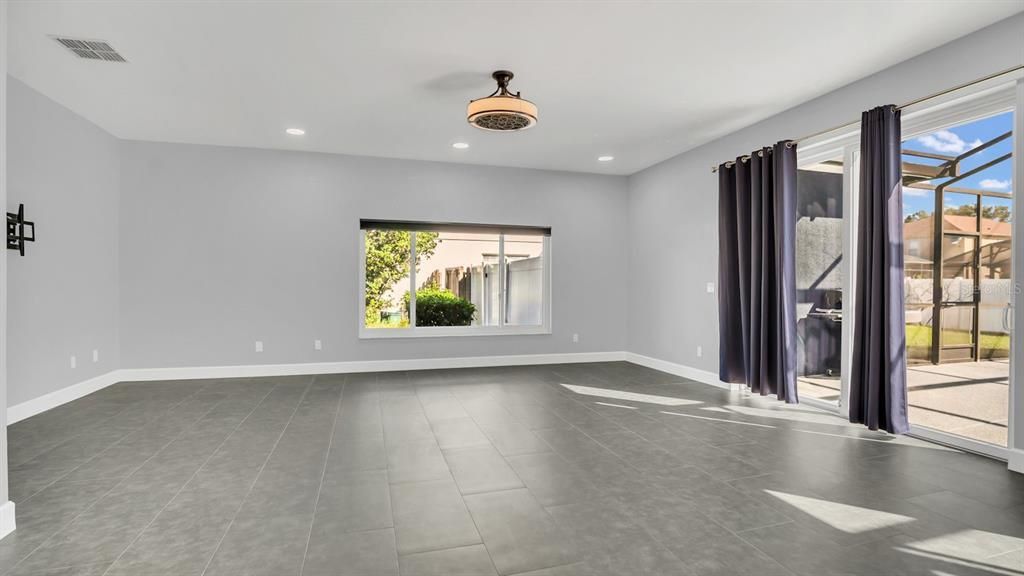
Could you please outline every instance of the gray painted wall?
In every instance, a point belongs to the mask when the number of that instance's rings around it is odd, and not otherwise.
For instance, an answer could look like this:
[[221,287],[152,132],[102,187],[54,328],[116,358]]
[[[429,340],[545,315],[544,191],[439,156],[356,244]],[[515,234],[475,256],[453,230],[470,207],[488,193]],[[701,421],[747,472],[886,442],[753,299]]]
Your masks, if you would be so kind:
[[[306,153],[127,141],[121,143],[121,320],[122,366],[127,368],[343,361],[624,350],[626,346],[626,178],[620,177]],[[358,222],[360,218],[549,225],[553,228],[553,335],[358,340]],[[253,351],[256,339],[264,341],[264,353]],[[313,339],[323,340],[323,351],[314,350]],[[572,343],[572,333],[580,334],[579,344]]]
[[[6,409],[8,392],[6,351],[7,333],[7,284],[6,275],[7,269],[6,258],[0,258],[0,506],[5,506],[8,501],[8,477],[7,454],[8,450]],[[8,2],[0,2],[0,206],[7,207],[7,193],[6,189],[7,171],[7,74]],[[0,534],[4,528],[0,526]]]
[[[718,369],[718,330],[717,295],[706,293],[706,282],[717,282],[717,175],[710,172],[712,166],[785,138],[797,138],[859,119],[861,112],[877,105],[906,102],[1024,63],[1024,15],[1018,15],[715,141],[682,154],[629,177],[629,266],[631,311],[628,317],[629,351],[717,373]],[[703,357],[696,357],[697,346],[703,347]]]
[[[118,142],[113,136],[13,78],[8,78],[8,139],[7,206],[13,210],[20,202],[26,205],[27,218],[37,223],[37,242],[28,245],[25,258],[6,250],[8,273],[7,370],[9,407],[110,371],[119,366],[118,316],[118,225],[119,159]],[[99,362],[92,362],[92,350],[99,349]],[[70,356],[77,356],[77,368],[71,369]]]

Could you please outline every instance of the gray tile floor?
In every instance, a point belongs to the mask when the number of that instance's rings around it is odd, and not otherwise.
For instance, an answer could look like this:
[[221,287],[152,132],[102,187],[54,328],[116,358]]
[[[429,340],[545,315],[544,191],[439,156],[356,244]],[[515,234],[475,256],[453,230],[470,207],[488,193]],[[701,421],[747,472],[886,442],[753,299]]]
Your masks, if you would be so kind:
[[907,439],[875,434],[814,410],[722,390],[625,363],[608,363],[327,376],[119,384],[9,427],[12,499],[17,503],[19,530],[0,542],[1,575],[451,575],[455,574],[610,575],[1013,575],[1024,574],[1024,477],[1007,471],[1004,464]]

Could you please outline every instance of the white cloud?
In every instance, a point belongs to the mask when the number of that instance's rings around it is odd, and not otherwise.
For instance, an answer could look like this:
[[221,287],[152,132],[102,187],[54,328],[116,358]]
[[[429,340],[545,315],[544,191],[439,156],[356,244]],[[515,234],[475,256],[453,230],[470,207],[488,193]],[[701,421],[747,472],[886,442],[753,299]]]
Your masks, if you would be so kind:
[[904,195],[904,196],[917,197],[923,197],[927,196],[929,191],[924,189],[913,188],[904,186],[902,190]]
[[1010,180],[984,179],[979,182],[980,187],[989,190],[1008,190],[1012,182]]
[[965,142],[960,136],[953,132],[948,130],[940,130],[933,133],[922,136],[917,139],[920,144],[939,153],[947,153],[960,154],[969,149],[975,148],[983,144],[979,138],[970,143]]

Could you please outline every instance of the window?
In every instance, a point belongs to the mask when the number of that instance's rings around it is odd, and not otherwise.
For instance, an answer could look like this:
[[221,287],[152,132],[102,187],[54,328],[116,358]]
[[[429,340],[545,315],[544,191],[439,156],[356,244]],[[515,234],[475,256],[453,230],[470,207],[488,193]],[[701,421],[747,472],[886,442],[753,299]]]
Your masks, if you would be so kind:
[[361,315],[360,336],[366,338],[391,337],[550,333],[550,229],[538,227],[361,220]]

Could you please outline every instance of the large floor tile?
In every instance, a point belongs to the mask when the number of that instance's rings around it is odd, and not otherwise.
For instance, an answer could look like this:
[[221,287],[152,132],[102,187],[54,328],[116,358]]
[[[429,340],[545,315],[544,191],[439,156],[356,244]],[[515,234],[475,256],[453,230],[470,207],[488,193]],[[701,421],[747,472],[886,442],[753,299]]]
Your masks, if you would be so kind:
[[237,576],[243,574],[249,576],[296,576],[301,573],[303,560],[310,532],[312,515],[297,516],[259,517],[236,519],[231,525],[203,574],[207,576]]
[[317,519],[329,517],[335,519],[331,524],[333,529],[343,532],[354,532],[393,527],[387,474],[383,471],[368,471],[332,474],[326,476],[320,489],[316,509]]
[[522,482],[503,457],[492,447],[488,445],[477,447],[461,448],[445,450],[444,455],[453,476],[462,494],[471,494],[523,487]]
[[574,467],[557,454],[550,452],[546,453],[528,454],[508,457],[508,461],[519,477],[530,491],[544,507],[575,502],[599,497],[601,493],[578,468]]
[[391,483],[419,482],[446,479],[451,477],[448,466],[437,443],[431,438],[430,440],[394,445],[388,444],[387,451],[388,476]]
[[302,576],[397,576],[399,572],[394,530],[388,529],[351,533],[337,533],[331,524],[318,522],[314,527],[309,544],[309,549],[302,572]]
[[499,573],[505,575],[572,563],[579,559],[574,544],[526,489],[511,490],[466,496],[466,501],[486,546]]
[[483,545],[468,546],[407,555],[399,557],[400,573],[404,576],[498,576],[487,550]]
[[490,442],[472,419],[467,417],[441,420],[433,422],[432,426],[437,442],[442,449],[446,449],[490,445]]
[[391,499],[398,549],[401,554],[405,554],[477,544],[481,542],[476,526],[453,480],[435,481],[398,484],[391,485]]

